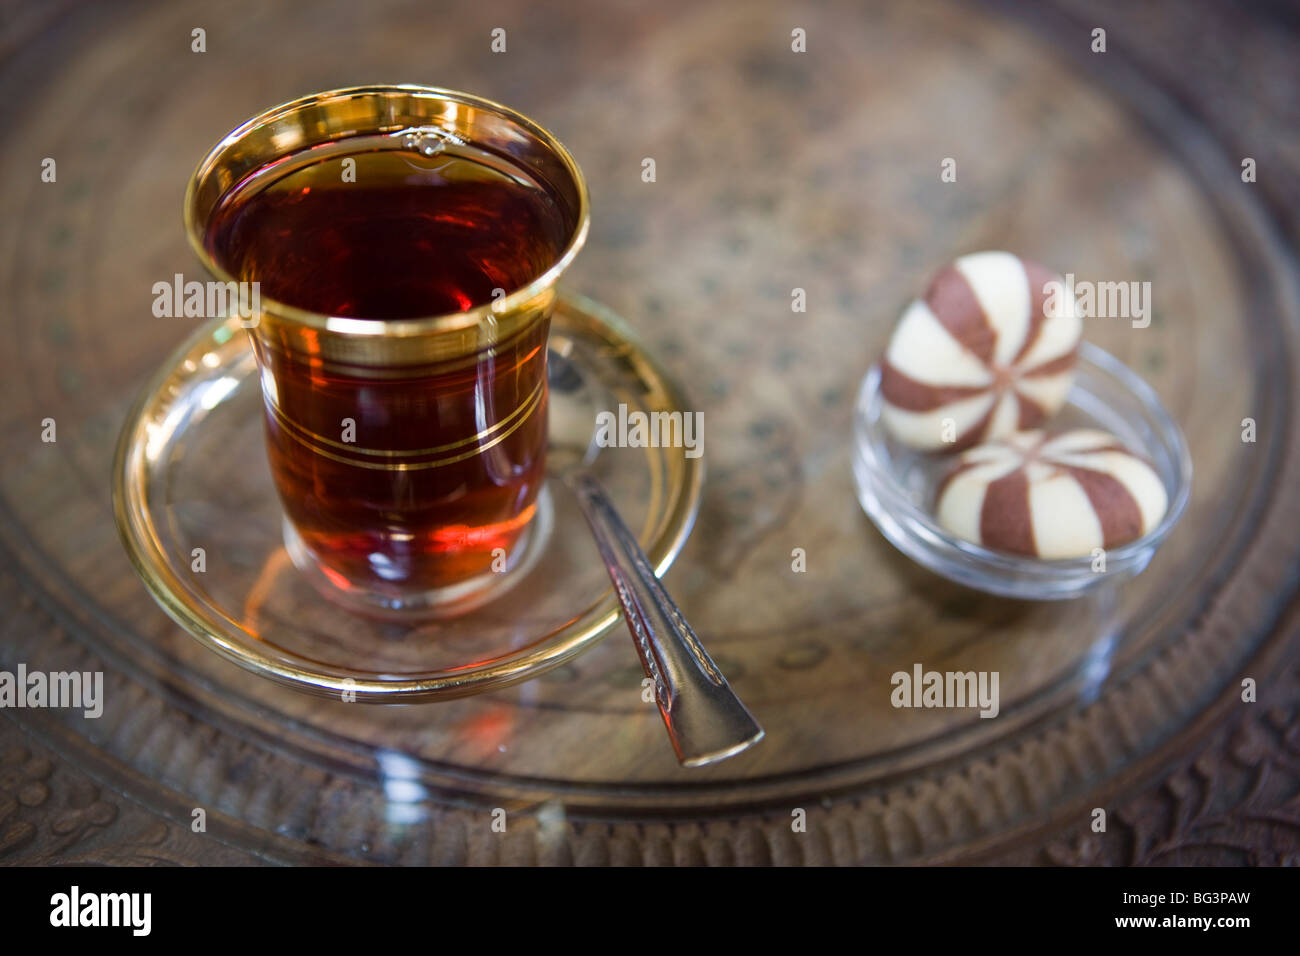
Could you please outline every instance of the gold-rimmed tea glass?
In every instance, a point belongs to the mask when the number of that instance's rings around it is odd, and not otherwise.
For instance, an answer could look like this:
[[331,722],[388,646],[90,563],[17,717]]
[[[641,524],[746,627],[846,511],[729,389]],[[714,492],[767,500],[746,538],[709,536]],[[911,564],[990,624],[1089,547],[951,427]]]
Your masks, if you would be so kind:
[[[581,171],[556,137],[514,110],[469,94],[414,86],[372,86],[331,91],[295,100],[262,113],[225,137],[199,165],[186,195],[187,237],[209,271],[221,282],[258,282],[257,307],[246,323],[261,374],[269,458],[284,511],[286,545],[295,564],[331,595],[352,606],[400,610],[456,606],[506,579],[538,533],[546,447],[546,342],[558,281],[586,239],[589,203]],[[321,183],[321,170],[330,169],[330,189],[370,188],[379,166],[401,160],[414,172],[389,183],[396,209],[432,175],[451,182],[457,162],[535,191],[560,226],[522,281],[473,300],[457,292],[457,309],[432,294],[427,308],[407,295],[397,316],[320,307],[351,278],[365,281],[370,244],[356,243],[330,252],[304,262],[234,254],[263,236],[243,234],[239,248],[224,230],[232,208],[287,183]],[[415,248],[421,235],[397,220],[377,222],[381,244],[399,249],[407,266],[389,284],[435,279],[448,262],[438,249]],[[480,240],[532,227],[532,220],[473,204],[448,211],[448,216],[475,214],[465,225]],[[254,226],[279,228],[292,244],[299,219],[261,219]],[[333,175],[351,159],[353,179]],[[488,270],[482,277],[483,293],[499,274]]]

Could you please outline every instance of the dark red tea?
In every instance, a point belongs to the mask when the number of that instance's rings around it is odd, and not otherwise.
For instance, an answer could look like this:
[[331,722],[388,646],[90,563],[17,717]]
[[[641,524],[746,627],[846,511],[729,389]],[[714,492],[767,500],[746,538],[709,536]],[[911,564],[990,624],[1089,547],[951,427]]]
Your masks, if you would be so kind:
[[[449,356],[433,355],[417,364],[374,361],[361,345],[341,351],[334,335],[262,326],[253,337],[261,361],[271,468],[285,508],[303,543],[337,587],[383,593],[445,588],[500,568],[534,513],[545,464],[547,315],[540,315],[493,344]],[[569,237],[565,220],[549,194],[521,173],[449,151],[428,158],[415,151],[389,149],[331,158],[286,174],[266,170],[228,194],[210,220],[205,239],[214,258],[240,280],[260,282],[260,297],[320,314],[363,320],[397,320],[468,311],[525,286],[557,261]]]

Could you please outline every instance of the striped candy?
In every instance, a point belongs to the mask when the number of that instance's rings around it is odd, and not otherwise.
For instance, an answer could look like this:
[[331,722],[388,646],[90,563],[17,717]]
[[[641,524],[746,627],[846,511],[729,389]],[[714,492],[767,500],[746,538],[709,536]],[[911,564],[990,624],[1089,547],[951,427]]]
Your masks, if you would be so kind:
[[1044,285],[1060,278],[1043,267],[1006,252],[981,252],[959,258],[934,278],[923,299],[915,301],[902,314],[881,364],[882,420],[889,432],[902,443],[923,450],[957,450],[1036,426],[1060,409],[1070,386],[1082,326],[1069,295],[1059,294],[1050,302]]
[[964,451],[937,489],[935,509],[938,522],[954,534],[991,549],[1050,559],[1089,556],[1098,548],[1110,549],[1142,537],[1153,529],[1166,512],[1167,496],[1163,483],[1146,461],[1132,454],[1111,434],[1096,429],[1077,429],[1049,436],[1042,431],[1022,432]]

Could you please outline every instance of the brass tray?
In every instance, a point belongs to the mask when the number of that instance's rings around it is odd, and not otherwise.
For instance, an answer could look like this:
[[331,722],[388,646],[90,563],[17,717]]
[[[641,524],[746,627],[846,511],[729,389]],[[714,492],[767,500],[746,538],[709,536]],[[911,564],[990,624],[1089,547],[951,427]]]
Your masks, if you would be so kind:
[[[1233,155],[1116,49],[1091,60],[1081,22],[1045,11],[1031,24],[980,4],[832,4],[801,10],[798,25],[779,4],[657,4],[633,21],[590,5],[506,6],[510,53],[493,57],[473,3],[434,12],[395,2],[322,4],[310,17],[279,1],[209,18],[207,54],[189,51],[193,11],[166,5],[91,5],[19,23],[0,80],[8,120],[3,157],[10,204],[0,224],[4,276],[0,485],[0,654],[6,667],[104,669],[105,713],[95,722],[61,710],[6,712],[12,779],[41,781],[49,795],[20,806],[12,858],[50,860],[493,862],[891,862],[972,859],[1018,850],[1042,860],[1050,833],[1090,841],[1089,812],[1239,709],[1242,677],[1258,680],[1261,701],[1295,699],[1293,670],[1278,656],[1300,555],[1297,295],[1294,262]],[[409,707],[363,707],[315,699],[251,676],[194,643],[152,603],[117,539],[109,494],[114,442],[142,384],[194,327],[150,316],[150,284],[193,268],[177,213],[190,168],[217,135],[268,105],[316,89],[387,78],[467,89],[516,106],[553,128],[582,164],[594,197],[591,240],[567,282],[623,315],[704,412],[708,479],[695,531],[667,578],[685,613],[769,735],[760,747],[710,769],[678,768],[627,642],[607,639],[535,680],[463,700]],[[976,248],[1010,248],[1082,277],[1151,281],[1156,311],[1149,329],[1089,319],[1086,337],[1146,378],[1186,435],[1197,476],[1186,514],[1144,573],[1121,588],[1050,606],[980,596],[937,578],[900,555],[863,516],[852,489],[850,435],[855,387],[886,342],[893,319],[939,263]],[[943,670],[999,670],[1001,714],[891,708],[890,674],[918,662]],[[37,182],[36,156],[58,157],[58,183]],[[790,52],[793,25],[807,29],[809,53]],[[1286,719],[1258,703],[1260,734]],[[189,832],[193,808],[207,808],[208,833]],[[957,158],[957,183],[939,182],[943,158]],[[39,441],[44,418],[57,419],[57,443]],[[490,827],[496,807],[512,819],[505,835]],[[806,290],[808,311],[791,312],[792,289]],[[57,831],[69,806],[81,813],[73,831]],[[656,182],[641,179],[645,156],[657,159]],[[792,571],[793,549],[805,550],[807,573]],[[1255,442],[1242,442],[1244,418],[1258,423]]]

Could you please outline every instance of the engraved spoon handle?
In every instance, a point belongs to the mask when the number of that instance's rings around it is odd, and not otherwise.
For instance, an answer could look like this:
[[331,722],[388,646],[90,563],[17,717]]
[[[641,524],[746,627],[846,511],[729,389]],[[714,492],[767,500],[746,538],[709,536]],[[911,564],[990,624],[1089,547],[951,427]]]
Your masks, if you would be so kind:
[[685,766],[698,766],[718,761],[746,749],[763,737],[764,731],[736,695],[700,643],[696,635],[658,579],[651,564],[595,477],[580,469],[566,477],[591,528],[648,677],[653,681],[656,699],[678,760]]

